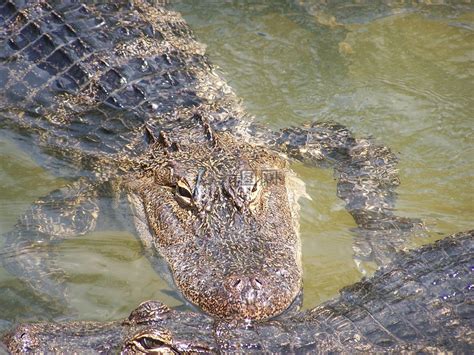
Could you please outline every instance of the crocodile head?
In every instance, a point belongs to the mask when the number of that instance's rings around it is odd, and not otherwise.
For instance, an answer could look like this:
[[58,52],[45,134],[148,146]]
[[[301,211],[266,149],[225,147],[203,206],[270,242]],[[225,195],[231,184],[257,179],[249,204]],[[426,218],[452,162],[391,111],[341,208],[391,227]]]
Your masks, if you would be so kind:
[[204,353],[208,354],[217,352],[215,340],[213,336],[213,327],[214,320],[202,314],[197,313],[179,312],[170,309],[165,305],[157,301],[146,301],[141,304],[134,310],[123,324],[128,329],[124,333],[124,337],[121,343],[121,354],[137,354],[144,353],[165,354]]
[[150,156],[142,161],[146,166],[147,173],[135,181],[132,189],[143,204],[141,208],[151,230],[150,241],[167,261],[177,286],[186,298],[208,313],[221,318],[238,318],[263,319],[279,314],[288,307],[300,291],[302,279],[298,230],[297,180],[289,168],[286,160],[269,150],[241,141],[224,132],[215,132],[205,123],[162,132]]

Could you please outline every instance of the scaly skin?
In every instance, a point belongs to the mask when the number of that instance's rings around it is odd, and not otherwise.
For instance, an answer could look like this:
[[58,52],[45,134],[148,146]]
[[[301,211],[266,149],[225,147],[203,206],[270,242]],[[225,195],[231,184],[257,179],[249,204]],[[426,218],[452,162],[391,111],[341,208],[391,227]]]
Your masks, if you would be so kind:
[[394,156],[389,150],[362,139],[355,139],[345,127],[329,123],[314,123],[307,127],[272,132],[249,122],[236,97],[222,79],[214,73],[201,45],[195,41],[189,28],[178,14],[140,2],[88,5],[67,2],[2,1],[0,7],[0,78],[3,89],[0,94],[0,127],[27,136],[30,151],[49,168],[74,180],[71,184],[39,200],[22,216],[14,229],[6,235],[3,263],[6,269],[23,280],[46,299],[61,300],[65,291],[63,272],[56,267],[53,243],[89,233],[98,227],[101,215],[125,204],[133,210],[135,231],[152,263],[161,255],[168,264],[176,285],[186,298],[213,316],[225,319],[265,319],[282,313],[300,292],[302,276],[298,230],[298,198],[305,193],[303,186],[289,167],[289,157],[315,165],[322,163],[334,166],[338,183],[338,193],[357,222],[365,247],[358,248],[357,256],[382,263],[388,261],[419,223],[393,216],[394,190],[398,183]]
[[197,353],[263,352],[272,353],[386,352],[415,351],[434,353],[445,352],[470,353],[474,350],[472,290],[474,253],[474,231],[457,234],[416,250],[398,254],[395,261],[378,270],[373,277],[342,289],[340,296],[313,309],[286,318],[282,317],[263,322],[219,321],[197,313],[177,312],[156,301],[143,302],[126,320],[106,323],[90,322],[22,324],[3,338],[5,345],[12,353],[33,352],[37,353],[44,352],[78,353],[89,352],[114,353],[120,350],[124,353]]

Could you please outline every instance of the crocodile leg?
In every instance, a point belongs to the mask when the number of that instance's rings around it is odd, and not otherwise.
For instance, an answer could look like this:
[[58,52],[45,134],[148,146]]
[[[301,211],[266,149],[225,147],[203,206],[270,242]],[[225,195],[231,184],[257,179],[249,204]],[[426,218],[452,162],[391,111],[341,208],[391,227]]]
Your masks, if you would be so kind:
[[0,250],[1,260],[5,269],[26,283],[45,300],[64,303],[66,291],[64,284],[65,276],[55,263],[55,244],[63,240],[83,235],[95,229],[99,213],[99,203],[97,199],[99,191],[97,187],[83,180],[78,180],[70,185],[54,191],[44,198],[37,200],[19,220],[14,229],[4,235],[5,242],[2,250]]
[[352,216],[357,224],[356,232],[357,236],[353,246],[356,262],[360,267],[362,261],[370,261],[379,264],[386,264],[392,257],[395,251],[406,245],[406,241],[418,231],[424,230],[420,220],[395,216],[394,211],[396,196],[396,188],[400,183],[396,166],[398,159],[387,147],[378,145],[370,140],[354,138],[351,132],[343,126],[335,123],[320,123],[316,122],[301,128],[291,128],[285,129],[273,135],[271,139],[272,145],[292,158],[313,166],[333,166],[337,183],[337,194],[345,203],[345,207]]

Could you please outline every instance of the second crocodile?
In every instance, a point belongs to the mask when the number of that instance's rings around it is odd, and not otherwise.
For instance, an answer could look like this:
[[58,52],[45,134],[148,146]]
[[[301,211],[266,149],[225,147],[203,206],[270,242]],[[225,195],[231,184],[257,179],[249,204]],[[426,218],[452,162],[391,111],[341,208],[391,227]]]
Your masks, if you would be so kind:
[[209,353],[243,352],[270,353],[346,353],[363,352],[380,353],[404,351],[430,353],[453,351],[457,353],[471,353],[474,349],[474,308],[472,303],[473,281],[474,230],[452,236],[410,252],[398,254],[394,262],[377,271],[374,276],[341,290],[340,296],[313,309],[287,317],[264,322],[229,322],[212,319],[202,314],[175,311],[156,301],[144,302],[123,321],[105,323],[89,322],[23,324],[18,326],[3,338],[8,350],[14,353],[34,352],[39,353],[79,353],[90,352],[113,353]]

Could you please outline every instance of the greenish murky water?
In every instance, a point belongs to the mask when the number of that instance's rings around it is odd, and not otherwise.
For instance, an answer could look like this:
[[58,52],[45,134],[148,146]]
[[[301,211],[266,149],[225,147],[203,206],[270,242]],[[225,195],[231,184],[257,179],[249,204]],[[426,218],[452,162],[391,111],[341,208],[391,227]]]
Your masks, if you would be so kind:
[[[434,6],[388,11],[383,6],[369,8],[361,6],[347,10],[312,8],[310,13],[288,1],[200,1],[182,1],[174,5],[192,26],[201,42],[207,44],[208,54],[243,101],[250,114],[273,127],[282,127],[314,120],[332,120],[346,125],[359,136],[370,136],[398,153],[401,184],[397,206],[399,215],[422,218],[428,226],[431,237],[415,242],[421,244],[448,234],[474,228],[474,79],[474,18],[473,5],[462,7]],[[181,305],[165,283],[155,274],[132,235],[122,231],[109,231],[62,243],[57,248],[61,256],[59,262],[68,274],[69,298],[75,311],[69,318],[109,320],[125,316],[140,302],[147,299],[159,299],[172,306]],[[361,275],[353,263],[351,253],[353,220],[336,196],[332,171],[310,168],[295,163],[294,168],[304,180],[313,201],[302,200],[301,222],[303,245],[305,307],[310,307],[334,296],[341,287],[359,280]],[[65,184],[34,163],[27,153],[19,150],[14,140],[0,140],[0,233],[10,230],[18,217],[35,199]],[[3,319],[36,319],[48,316],[38,311],[40,303],[22,283],[0,269],[0,307]]]

